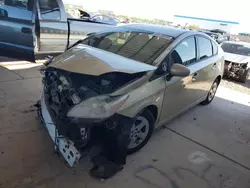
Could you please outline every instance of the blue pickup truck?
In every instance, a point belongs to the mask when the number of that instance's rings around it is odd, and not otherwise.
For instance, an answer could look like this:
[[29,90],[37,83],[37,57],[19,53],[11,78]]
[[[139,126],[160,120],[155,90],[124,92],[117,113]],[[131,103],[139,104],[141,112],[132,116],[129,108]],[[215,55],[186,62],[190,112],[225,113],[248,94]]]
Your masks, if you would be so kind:
[[56,54],[61,53],[71,45],[77,41],[86,37],[87,33],[98,32],[107,28],[114,27],[111,25],[102,23],[88,19],[80,19],[68,18],[62,0],[0,0],[0,56],[4,56],[26,60],[35,61],[35,56],[41,54]]

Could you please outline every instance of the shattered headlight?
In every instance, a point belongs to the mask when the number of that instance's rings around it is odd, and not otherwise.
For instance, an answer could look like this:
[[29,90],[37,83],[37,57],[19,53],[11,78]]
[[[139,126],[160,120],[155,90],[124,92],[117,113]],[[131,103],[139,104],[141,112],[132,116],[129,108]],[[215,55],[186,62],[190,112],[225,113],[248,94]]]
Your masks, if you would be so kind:
[[71,109],[69,111],[67,115],[69,117],[79,118],[90,119],[106,119],[110,117],[118,111],[122,106],[128,98],[128,95],[123,95],[121,96],[112,97],[108,96],[99,96],[91,98],[88,99],[75,106]]

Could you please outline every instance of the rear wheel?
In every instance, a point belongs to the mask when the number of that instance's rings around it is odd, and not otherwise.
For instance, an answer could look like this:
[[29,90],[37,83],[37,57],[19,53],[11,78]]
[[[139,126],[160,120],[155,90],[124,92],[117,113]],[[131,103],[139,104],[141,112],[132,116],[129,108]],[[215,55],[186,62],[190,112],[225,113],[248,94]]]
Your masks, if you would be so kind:
[[145,145],[146,145],[152,134],[154,129],[155,119],[153,115],[150,111],[150,110],[147,109],[145,110],[137,116],[133,126],[132,125],[130,136],[128,147],[128,152],[126,153],[130,154],[134,153],[140,150]]
[[206,105],[212,102],[212,100],[213,100],[216,93],[217,89],[219,85],[219,79],[216,79],[212,85],[206,98],[203,102],[201,102],[202,105]]
[[242,75],[239,76],[239,81],[243,83],[245,83],[248,79],[250,72],[250,68],[249,68],[245,70]]

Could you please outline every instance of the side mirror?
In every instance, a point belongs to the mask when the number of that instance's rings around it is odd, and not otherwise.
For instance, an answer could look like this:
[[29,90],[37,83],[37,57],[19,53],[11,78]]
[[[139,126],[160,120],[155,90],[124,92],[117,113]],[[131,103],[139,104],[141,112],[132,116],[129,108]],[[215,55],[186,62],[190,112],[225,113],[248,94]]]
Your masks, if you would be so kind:
[[171,76],[184,77],[188,76],[190,74],[190,70],[185,66],[181,64],[173,64],[170,70],[170,74]]
[[8,18],[8,12],[6,10],[2,9],[0,9],[0,18]]

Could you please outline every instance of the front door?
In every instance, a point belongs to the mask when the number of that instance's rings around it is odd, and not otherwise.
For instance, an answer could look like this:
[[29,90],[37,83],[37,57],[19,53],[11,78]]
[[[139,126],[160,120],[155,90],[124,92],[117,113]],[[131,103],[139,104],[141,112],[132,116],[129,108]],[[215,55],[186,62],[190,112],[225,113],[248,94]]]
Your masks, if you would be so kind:
[[34,61],[34,38],[35,20],[35,16],[36,10],[35,6],[36,0],[0,0],[0,56],[6,56],[12,58],[16,58],[25,60]]
[[199,69],[195,65],[197,61],[197,51],[196,44],[194,36],[191,36],[181,41],[168,56],[168,63],[170,63],[170,68],[173,63],[179,63],[191,68],[190,69],[190,75],[184,78],[178,77],[172,77],[169,81],[166,77],[166,87],[164,96],[164,100],[161,114],[160,119],[160,123],[167,121],[180,113],[186,109],[193,104],[194,104],[197,99],[196,93],[200,90],[196,86],[196,81],[197,73]]

